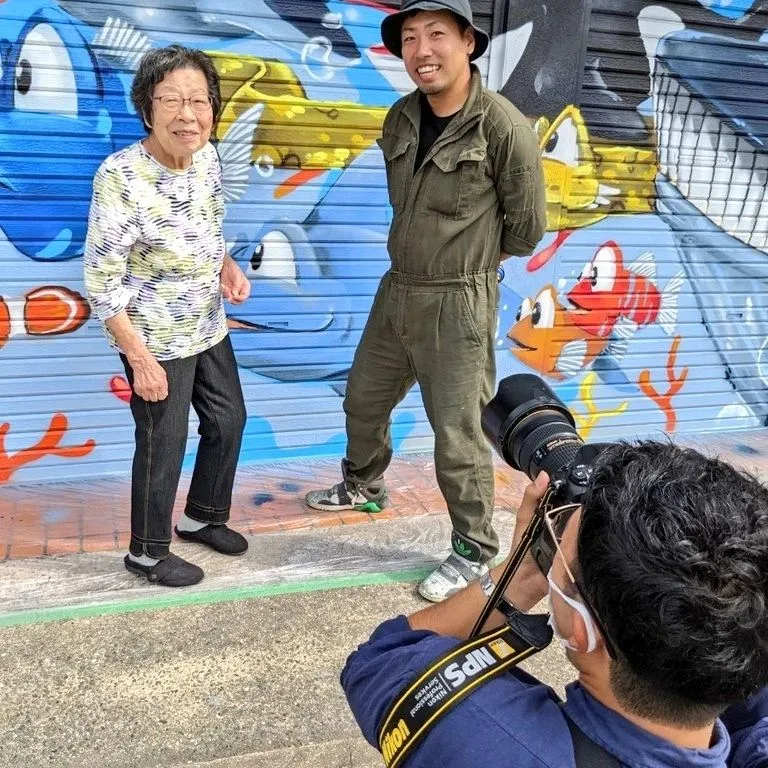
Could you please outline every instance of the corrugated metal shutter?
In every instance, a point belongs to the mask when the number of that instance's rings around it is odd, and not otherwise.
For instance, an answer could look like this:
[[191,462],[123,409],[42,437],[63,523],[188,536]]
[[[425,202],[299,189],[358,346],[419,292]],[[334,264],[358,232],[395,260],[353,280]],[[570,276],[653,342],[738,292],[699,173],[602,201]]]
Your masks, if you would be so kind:
[[[253,279],[253,299],[231,314],[249,415],[243,460],[340,455],[346,443],[340,393],[379,278],[387,266],[386,239],[389,217],[381,155],[374,142],[386,110],[411,85],[401,65],[381,50],[378,29],[390,6],[371,0],[259,0],[246,5],[232,0],[186,0],[112,4],[82,0],[5,0],[0,30],[8,52],[2,74],[8,94],[0,112],[0,220],[3,275],[0,309],[0,483],[88,478],[129,473],[133,432],[120,365],[91,319],[83,325],[82,248],[93,172],[106,155],[143,135],[127,99],[135,59],[148,47],[180,42],[211,51],[221,72],[227,106],[216,139],[230,171],[226,233],[230,248]],[[750,14],[749,3],[598,0],[586,5],[567,0],[498,2],[473,2],[479,24],[494,33],[490,53],[479,62],[484,75],[538,124],[548,184],[549,231],[533,258],[506,263],[497,339],[499,377],[532,369],[548,379],[575,414],[583,435],[592,439],[666,430],[736,429],[763,425],[768,414],[764,381],[765,313],[763,290],[766,229],[762,78],[764,13]],[[432,436],[415,389],[394,415],[393,436],[399,450],[429,447]],[[708,59],[708,76],[695,69],[702,57]]]
[[[379,22],[398,4],[361,0],[322,2],[318,0],[164,0],[108,3],[89,0],[5,0],[0,25],[5,100],[0,109],[0,219],[3,274],[0,317],[0,484],[94,478],[130,472],[134,433],[122,368],[94,320],[86,321],[81,259],[93,174],[105,156],[143,136],[143,130],[127,99],[135,63],[146,49],[177,42],[210,51],[221,74],[225,108],[215,139],[228,173],[226,235],[231,251],[253,280],[252,299],[232,312],[233,336],[249,414],[242,459],[251,460],[342,454],[345,442],[341,392],[379,277],[387,267],[386,238],[389,216],[382,157],[375,141],[388,106],[412,87],[401,65],[381,48]],[[394,428],[396,447],[428,446],[431,433],[415,391],[397,412]],[[491,0],[474,3],[479,24],[491,29]],[[190,424],[189,465],[196,440],[194,419]],[[487,56],[479,63],[487,75]]]
[[[757,41],[767,26],[765,12],[750,13],[751,2],[596,0],[581,6],[583,51],[571,53],[571,61],[543,59],[539,68],[517,70],[526,77],[563,86],[529,96],[524,111],[539,122],[550,206],[550,233],[516,284],[522,296],[522,317],[513,325],[514,356],[550,380],[575,413],[583,435],[595,440],[672,430],[682,433],[762,427],[768,414],[764,358],[767,333],[764,293],[766,230],[765,75],[768,47]],[[572,3],[547,3],[549,14],[564,19],[571,8],[569,25],[553,24],[550,51],[577,36]],[[573,64],[581,60],[581,90],[572,104],[562,103]],[[510,15],[531,10],[529,2],[511,3]]]

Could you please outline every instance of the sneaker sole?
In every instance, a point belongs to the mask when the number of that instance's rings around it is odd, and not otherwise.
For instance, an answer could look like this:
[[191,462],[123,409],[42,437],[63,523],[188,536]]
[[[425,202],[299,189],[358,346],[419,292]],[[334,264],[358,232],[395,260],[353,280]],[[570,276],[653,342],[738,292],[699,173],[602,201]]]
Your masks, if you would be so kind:
[[311,508],[320,511],[356,511],[372,513],[377,513],[382,512],[386,505],[380,505],[374,502],[368,502],[360,504],[336,505],[323,505],[319,503],[312,503],[307,501],[306,504]]

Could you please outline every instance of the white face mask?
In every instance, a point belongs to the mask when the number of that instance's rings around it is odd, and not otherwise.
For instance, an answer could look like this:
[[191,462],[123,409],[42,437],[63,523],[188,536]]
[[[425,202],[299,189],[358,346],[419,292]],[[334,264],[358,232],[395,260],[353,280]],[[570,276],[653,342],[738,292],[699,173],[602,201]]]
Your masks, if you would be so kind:
[[552,578],[551,570],[547,576],[547,578],[550,588],[548,595],[549,609],[550,616],[548,622],[553,631],[555,637],[561,644],[565,648],[575,651],[581,650],[572,646],[566,638],[562,637],[556,626],[552,601],[552,591],[554,591],[572,608],[582,617],[586,628],[588,643],[585,653],[589,653],[595,650],[597,646],[597,630],[593,618],[584,604],[566,595],[557,585]]

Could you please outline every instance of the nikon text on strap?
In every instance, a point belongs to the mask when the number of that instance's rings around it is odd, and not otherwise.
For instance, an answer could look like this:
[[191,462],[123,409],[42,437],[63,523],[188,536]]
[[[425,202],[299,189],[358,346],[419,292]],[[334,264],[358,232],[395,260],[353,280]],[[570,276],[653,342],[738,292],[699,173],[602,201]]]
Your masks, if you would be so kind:
[[478,687],[547,646],[553,637],[547,624],[548,615],[519,613],[508,618],[508,625],[493,630],[460,645],[443,655],[422,673],[395,700],[385,715],[378,736],[379,747],[387,768],[397,768],[421,740],[435,721]]

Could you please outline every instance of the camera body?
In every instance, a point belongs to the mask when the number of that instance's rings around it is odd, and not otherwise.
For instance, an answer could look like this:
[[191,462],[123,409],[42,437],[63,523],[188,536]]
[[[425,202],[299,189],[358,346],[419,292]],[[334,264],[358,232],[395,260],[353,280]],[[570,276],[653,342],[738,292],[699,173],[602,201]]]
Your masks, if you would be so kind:
[[[576,431],[574,418],[568,409],[543,380],[532,374],[518,374],[504,378],[500,383],[496,394],[483,410],[481,417],[482,429],[494,448],[509,466],[524,473],[532,482],[541,471],[546,471],[549,477],[548,487],[536,511],[542,517],[551,510],[567,504],[580,504],[592,476],[594,461],[609,444],[605,443],[585,444]],[[555,553],[553,543],[548,536],[539,535],[531,546],[531,552],[541,571],[546,575],[550,570]]]

